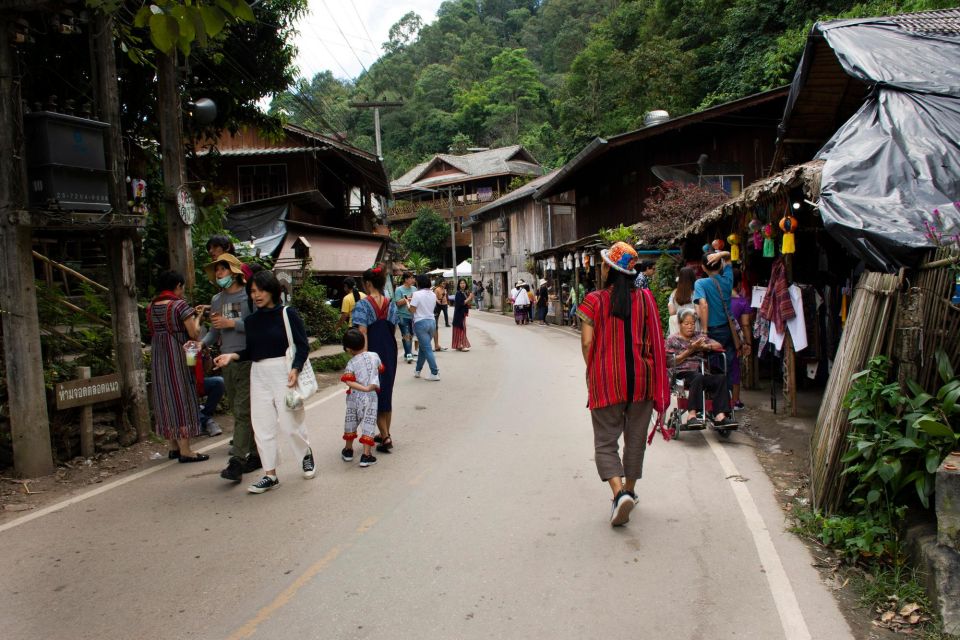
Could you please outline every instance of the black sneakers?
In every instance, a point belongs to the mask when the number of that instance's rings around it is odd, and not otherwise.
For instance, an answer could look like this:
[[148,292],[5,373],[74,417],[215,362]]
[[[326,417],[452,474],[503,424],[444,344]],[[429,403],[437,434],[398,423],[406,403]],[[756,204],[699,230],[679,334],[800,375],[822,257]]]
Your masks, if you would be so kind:
[[279,485],[279,480],[265,475],[258,481],[248,487],[248,492],[256,494],[261,494],[274,488]]
[[352,448],[344,448],[341,452],[341,457],[343,461],[347,462],[351,462],[354,457],[354,453]]
[[231,457],[226,468],[220,473],[221,478],[237,483],[239,483],[242,479],[243,469],[243,465],[240,459],[233,457]]
[[622,488],[617,494],[612,503],[612,508],[610,522],[612,526],[621,526],[625,524],[629,521],[630,513],[636,504],[637,495]]
[[373,465],[377,463],[377,458],[372,455],[362,454],[359,463],[359,467],[368,467]]
[[262,463],[258,454],[256,453],[251,453],[247,458],[243,465],[243,473],[250,473],[262,468]]
[[302,462],[303,477],[309,479],[313,478],[316,474],[316,470],[312,453],[309,449]]

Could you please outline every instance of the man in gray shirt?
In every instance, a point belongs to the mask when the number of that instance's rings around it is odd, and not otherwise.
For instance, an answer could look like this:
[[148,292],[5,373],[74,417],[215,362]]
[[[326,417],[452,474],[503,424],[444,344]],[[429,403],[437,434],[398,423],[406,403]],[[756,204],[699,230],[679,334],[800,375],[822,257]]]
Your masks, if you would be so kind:
[[[246,349],[246,340],[244,320],[253,312],[246,290],[242,263],[232,254],[220,254],[215,262],[204,267],[209,279],[220,287],[221,291],[213,297],[209,310],[210,329],[202,339],[204,346],[219,345],[221,353],[238,353]],[[228,465],[221,473],[222,478],[240,483],[243,473],[256,471],[261,466],[254,439],[250,416],[250,374],[251,362],[238,362],[222,370],[226,388],[227,402],[235,421],[234,426],[233,445]]]

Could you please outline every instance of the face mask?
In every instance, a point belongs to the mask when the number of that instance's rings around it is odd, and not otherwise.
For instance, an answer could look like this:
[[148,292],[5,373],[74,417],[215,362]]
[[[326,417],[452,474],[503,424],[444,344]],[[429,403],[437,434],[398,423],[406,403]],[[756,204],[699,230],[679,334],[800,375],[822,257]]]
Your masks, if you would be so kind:
[[217,283],[219,287],[224,288],[228,288],[233,282],[233,276],[225,276],[217,279]]

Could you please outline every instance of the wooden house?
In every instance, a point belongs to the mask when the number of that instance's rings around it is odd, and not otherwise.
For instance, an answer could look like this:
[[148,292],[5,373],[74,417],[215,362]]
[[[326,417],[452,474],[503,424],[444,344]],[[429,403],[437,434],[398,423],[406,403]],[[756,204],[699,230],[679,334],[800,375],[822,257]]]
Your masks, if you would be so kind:
[[214,187],[231,201],[225,226],[241,240],[252,242],[260,253],[272,255],[279,270],[298,271],[305,266],[316,276],[358,275],[381,258],[388,238],[378,226],[374,196],[390,196],[389,185],[383,165],[379,158],[339,140],[292,125],[285,125],[280,138],[269,138],[253,128],[244,128],[234,135],[225,131],[210,149],[197,155],[216,159]]
[[448,220],[453,217],[457,254],[461,259],[470,256],[472,235],[462,227],[473,212],[509,192],[511,183],[516,179],[527,180],[540,176],[543,172],[542,168],[528,151],[520,145],[479,151],[463,155],[439,154],[427,162],[418,165],[391,183],[391,189],[395,200],[387,213],[387,222],[391,229],[404,230],[412,221],[421,207],[429,207]]
[[473,272],[488,289],[489,303],[495,310],[510,304],[507,296],[514,283],[521,277],[533,286],[535,282],[530,263],[532,255],[553,246],[574,241],[576,231],[576,217],[572,194],[560,194],[548,200],[534,200],[534,194],[538,188],[556,176],[557,170],[535,180],[473,211],[468,223],[473,243]]
[[654,123],[641,129],[604,139],[596,138],[536,192],[535,197],[541,199],[572,190],[576,192],[576,237],[581,238],[596,233],[599,229],[633,224],[642,221],[643,204],[651,189],[666,180],[718,185],[732,196],[738,195],[744,186],[767,174],[771,165],[778,124],[783,112],[789,87],[782,87],[687,115]]

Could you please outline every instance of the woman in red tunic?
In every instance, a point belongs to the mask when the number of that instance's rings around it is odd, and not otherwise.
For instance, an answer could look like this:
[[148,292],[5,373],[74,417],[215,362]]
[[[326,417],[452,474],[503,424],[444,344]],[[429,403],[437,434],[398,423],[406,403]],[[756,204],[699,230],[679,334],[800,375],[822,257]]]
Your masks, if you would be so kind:
[[[588,387],[588,402],[594,430],[595,460],[600,478],[609,484],[614,494],[610,521],[613,526],[625,525],[637,500],[635,485],[641,476],[648,429],[653,410],[658,411],[657,426],[661,429],[663,414],[670,403],[664,344],[656,302],[649,290],[635,288],[637,254],[631,245],[618,241],[608,250],[602,250],[601,274],[603,285],[600,290],[588,294],[577,309],[582,323],[581,341]],[[624,439],[623,457],[619,455],[618,441],[621,435]]]

